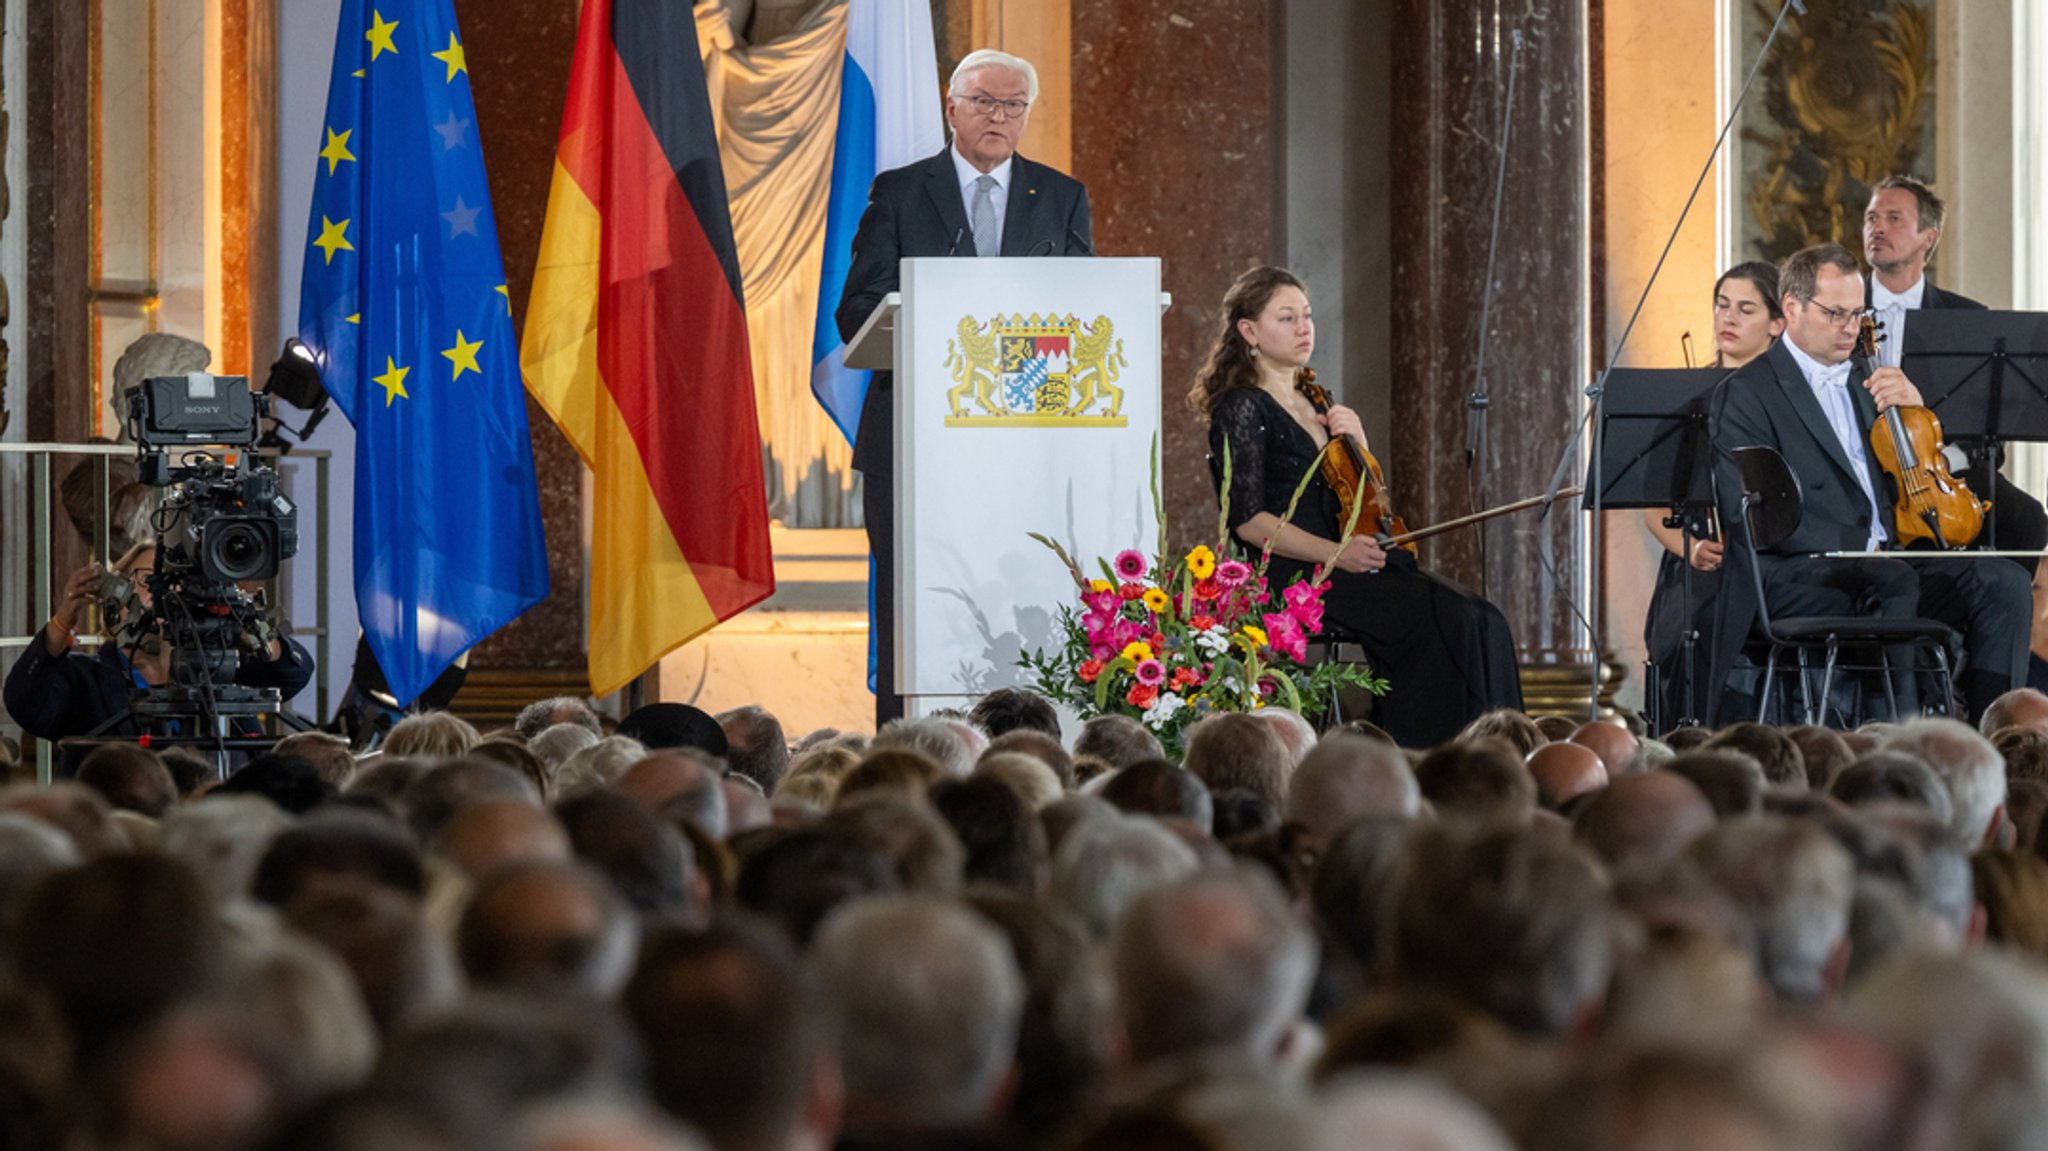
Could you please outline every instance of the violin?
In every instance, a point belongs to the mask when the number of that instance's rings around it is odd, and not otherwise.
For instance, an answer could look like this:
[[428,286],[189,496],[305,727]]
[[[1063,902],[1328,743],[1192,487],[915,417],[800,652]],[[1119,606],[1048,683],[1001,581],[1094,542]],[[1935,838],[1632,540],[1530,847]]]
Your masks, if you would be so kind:
[[[1943,451],[1941,423],[1927,407],[1894,405],[1883,413],[1870,429],[1869,440],[1876,462],[1891,479],[1898,544],[1901,548],[1925,539],[1942,551],[1967,544],[1978,536],[1989,504],[1977,498],[1964,482],[1949,473]],[[1868,314],[1863,318],[1856,352],[1870,371],[1877,365],[1877,324]]]
[[[1331,446],[1320,458],[1321,474],[1340,499],[1340,522],[1365,526],[1375,535],[1409,536],[1409,528],[1399,514],[1393,511],[1388,490],[1379,466],[1374,456],[1351,436],[1334,436]],[[1296,389],[1310,401],[1318,415],[1326,415],[1332,403],[1329,391],[1316,383],[1313,369],[1303,368],[1297,376]],[[1397,545],[1413,554],[1416,550],[1413,541],[1404,540]]]

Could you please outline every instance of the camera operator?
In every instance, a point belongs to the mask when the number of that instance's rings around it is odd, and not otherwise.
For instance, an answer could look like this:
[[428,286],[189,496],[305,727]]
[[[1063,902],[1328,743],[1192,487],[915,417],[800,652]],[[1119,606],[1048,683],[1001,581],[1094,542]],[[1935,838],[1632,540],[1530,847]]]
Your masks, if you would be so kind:
[[[90,734],[115,717],[127,717],[136,692],[168,682],[169,654],[155,629],[142,630],[128,647],[112,637],[121,634],[119,615],[146,628],[151,600],[146,582],[155,562],[156,546],[145,543],[133,548],[113,565],[111,582],[130,589],[125,603],[107,603],[104,631],[110,636],[94,654],[75,650],[77,625],[83,608],[99,596],[108,578],[96,564],[79,569],[68,578],[54,612],[39,639],[25,650],[7,675],[3,701],[10,715],[29,733],[51,741]],[[310,681],[314,668],[312,655],[297,642],[280,636],[269,640],[260,653],[243,653],[234,680],[237,685],[278,688],[285,699],[295,696]],[[100,734],[133,737],[141,734],[131,719],[123,718]]]

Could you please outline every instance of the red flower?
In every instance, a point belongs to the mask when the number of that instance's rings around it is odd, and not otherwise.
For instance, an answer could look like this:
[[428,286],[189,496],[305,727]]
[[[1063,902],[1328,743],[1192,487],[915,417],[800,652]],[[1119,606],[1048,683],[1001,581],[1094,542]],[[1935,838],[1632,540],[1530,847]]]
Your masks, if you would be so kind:
[[1118,592],[1122,600],[1126,602],[1136,601],[1142,597],[1144,588],[1138,583],[1125,583],[1119,587]]
[[1221,597],[1224,591],[1222,586],[1214,577],[1196,581],[1192,588],[1192,594],[1196,600],[1205,602],[1214,601]]
[[1190,621],[1190,627],[1196,631],[1206,631],[1216,626],[1217,622],[1214,616],[1204,614],[1194,616]]
[[1179,667],[1173,672],[1169,684],[1170,690],[1179,691],[1191,686],[1197,686],[1203,682],[1204,677],[1201,671],[1190,667]]
[[1158,688],[1153,685],[1136,684],[1130,689],[1125,698],[1126,702],[1132,706],[1140,708],[1150,707],[1158,695]]
[[1167,646],[1164,632],[1154,631],[1146,640],[1155,652],[1164,652]]
[[1094,683],[1098,678],[1106,665],[1106,661],[1102,659],[1090,659],[1080,665],[1077,673],[1080,680],[1084,683]]

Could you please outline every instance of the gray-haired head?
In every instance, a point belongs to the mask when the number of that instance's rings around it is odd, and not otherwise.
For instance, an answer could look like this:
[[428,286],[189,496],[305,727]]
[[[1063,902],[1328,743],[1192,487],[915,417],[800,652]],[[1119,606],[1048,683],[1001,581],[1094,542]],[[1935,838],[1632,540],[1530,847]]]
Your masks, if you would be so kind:
[[157,850],[190,866],[216,898],[222,902],[246,896],[256,867],[273,838],[293,823],[293,818],[267,800],[255,795],[216,795],[173,811],[164,821]]
[[1110,944],[1118,1009],[1134,1060],[1141,1063],[1209,1048],[1229,1049],[1258,1061],[1276,1061],[1284,1039],[1304,1006],[1315,967],[1314,939],[1293,915],[1272,881],[1259,872],[1222,870],[1199,873],[1136,897],[1118,923]]
[[962,58],[949,79],[947,89],[948,96],[959,94],[972,74],[985,69],[997,69],[1016,73],[1024,78],[1027,88],[1026,98],[1035,103],[1040,93],[1040,83],[1035,67],[1024,58],[994,49],[978,49]]
[[1302,823],[1327,844],[1348,824],[1369,816],[1415,817],[1420,807],[1420,789],[1406,756],[1396,747],[1357,735],[1334,733],[1316,745],[1297,768],[1290,782],[1285,810],[1287,818]]
[[1790,1003],[1816,1003],[1828,992],[1829,969],[1848,930],[1854,879],[1853,860],[1847,850],[1825,831],[1809,823],[1771,816],[1729,819],[1695,841],[1689,854],[1705,873],[1745,914],[1755,931],[1758,969],[1781,1000]]
[[915,751],[937,763],[948,778],[963,778],[972,772],[981,750],[972,743],[960,725],[940,717],[893,720],[877,733],[870,745],[871,751],[893,748]]
[[1013,1059],[1025,988],[1007,941],[993,928],[959,905],[926,896],[884,896],[851,903],[828,919],[812,943],[810,961],[827,998],[837,1010],[836,1028],[850,1117],[884,1129],[965,1124],[987,1118]]
[[1934,717],[1912,720],[1897,730],[1884,745],[1886,750],[1906,752],[1924,761],[1947,786],[1953,806],[1949,825],[1953,833],[1971,845],[1982,843],[2004,803],[2006,787],[2004,758],[1988,739],[1960,721]]
[[1049,904],[1070,914],[1097,940],[1106,940],[1125,908],[1141,894],[1193,872],[1199,861],[1193,849],[1153,819],[1105,812],[1070,829],[1054,856]]

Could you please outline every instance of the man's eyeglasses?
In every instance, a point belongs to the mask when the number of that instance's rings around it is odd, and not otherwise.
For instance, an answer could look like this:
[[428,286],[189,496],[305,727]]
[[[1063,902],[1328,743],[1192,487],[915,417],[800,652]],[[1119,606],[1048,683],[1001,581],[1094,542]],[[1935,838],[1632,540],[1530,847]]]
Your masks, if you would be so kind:
[[1867,307],[1848,310],[1841,310],[1823,305],[1814,300],[1806,300],[1807,306],[1819,311],[1827,322],[1838,328],[1860,325],[1863,319],[1874,316],[1875,310]]
[[1029,110],[1030,102],[1024,99],[999,100],[983,94],[955,97],[967,101],[982,117],[993,118],[999,110],[1006,119],[1014,120],[1022,117]]

